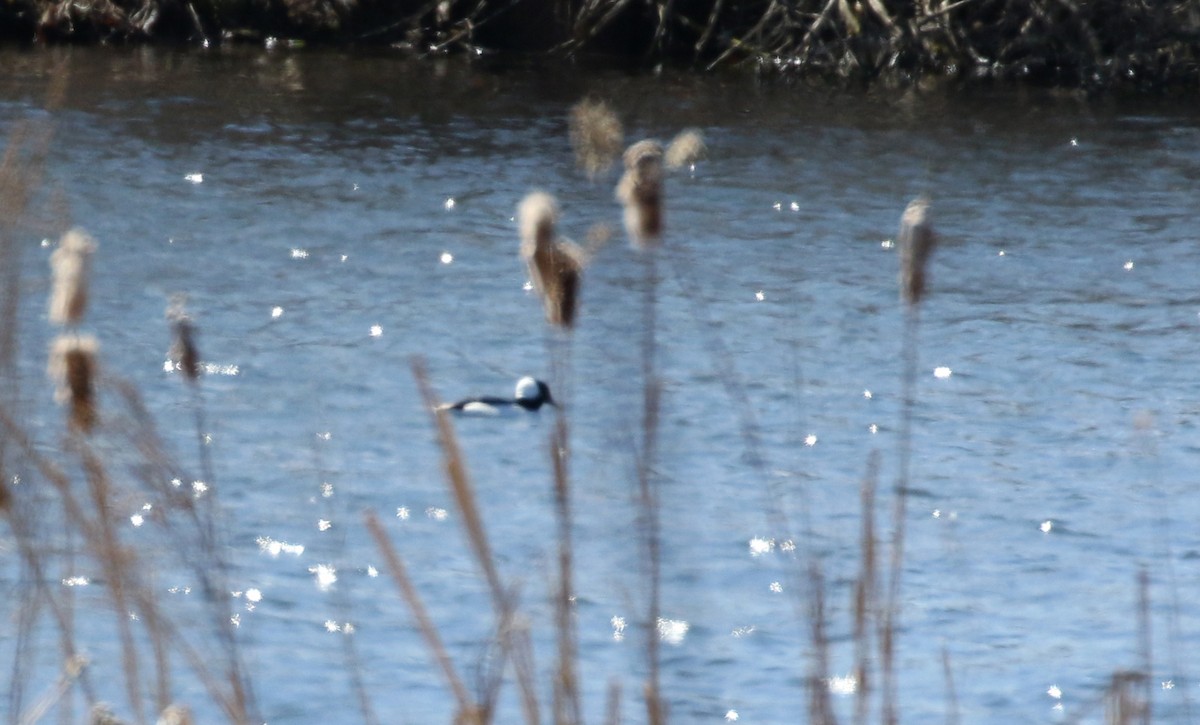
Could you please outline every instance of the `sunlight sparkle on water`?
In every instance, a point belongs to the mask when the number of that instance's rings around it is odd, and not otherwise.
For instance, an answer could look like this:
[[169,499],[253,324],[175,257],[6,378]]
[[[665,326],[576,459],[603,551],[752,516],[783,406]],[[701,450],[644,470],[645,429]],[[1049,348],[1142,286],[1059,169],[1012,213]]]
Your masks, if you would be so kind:
[[762,301],[766,298],[763,290],[759,290],[755,293],[755,297],[757,301]]
[[284,311],[283,307],[279,306],[274,306],[271,311],[271,315],[272,319],[276,319],[282,316]]
[[750,540],[749,545],[751,556],[761,556],[774,550],[775,546],[774,540],[755,537]]
[[318,588],[323,591],[328,590],[337,580],[336,569],[331,566],[322,564],[309,568],[309,572],[314,574]]
[[878,432],[878,425],[873,423],[869,425],[868,429],[870,433],[874,435]]
[[317,524],[318,530],[322,532],[326,531],[332,527],[331,521],[324,519],[320,519]]
[[772,593],[782,593],[782,586],[780,582],[776,581],[770,584],[769,589]]
[[935,368],[934,373],[935,378],[941,379],[945,379],[949,378],[953,374],[951,368],[943,366],[938,366],[940,367]]
[[411,514],[410,510],[406,507],[398,507],[396,513],[396,517],[402,520],[408,520]]
[[451,264],[454,260],[454,255],[447,251],[444,251],[440,256],[440,262],[445,265]]
[[448,516],[447,510],[443,508],[430,507],[425,510],[426,517],[436,521],[445,521]]
[[370,337],[380,337],[383,333],[382,327],[379,325],[372,325],[369,330]]
[[756,628],[752,625],[735,628],[730,634],[735,638],[741,638],[753,634]]
[[1123,268],[1127,271],[1131,271],[1134,267],[1134,263],[1132,260],[1128,260],[1123,266]]
[[675,645],[680,645],[683,641],[687,634],[690,626],[687,622],[680,620],[673,620],[660,617],[657,621],[657,628],[660,639],[668,644]]
[[450,197],[444,201],[444,208],[447,210],[452,210],[456,207],[456,202],[454,198]]
[[730,709],[725,715],[725,721],[736,721],[740,718],[736,710]]
[[374,566],[368,565],[366,571],[368,577],[373,578],[377,578],[379,574],[378,570]]
[[306,259],[309,257],[309,253],[307,250],[300,248],[291,248],[291,258],[296,259]]
[[1046,692],[1051,697],[1055,699],[1062,699],[1062,691],[1056,684],[1052,684]]
[[202,173],[195,172],[185,175],[184,179],[189,182],[193,184],[199,184],[203,183],[204,178]]
[[618,616],[614,616],[610,619],[610,623],[613,629],[613,641],[620,642],[624,640],[624,634],[626,626],[626,620],[622,617]]
[[333,484],[326,482],[321,485],[321,494],[323,498],[328,498],[332,497],[334,493],[334,489]]
[[286,542],[278,541],[266,536],[260,536],[256,540],[261,550],[273,557],[277,557],[283,553],[299,556],[304,552],[304,546],[290,544]]
[[817,436],[814,434],[810,434],[806,436],[804,441],[805,445],[809,447],[815,446],[818,440]]
[[873,393],[869,389],[865,389],[863,392],[863,397],[868,400],[873,398]]
[[851,675],[833,676],[827,679],[827,683],[830,693],[837,695],[853,695],[857,690],[857,680],[855,676]]
[[256,588],[251,588],[246,590],[245,597],[247,601],[256,604],[261,602],[262,598],[262,594],[260,590]]
[[199,498],[209,491],[209,486],[203,481],[194,481],[192,484],[193,493],[195,498]]
[[130,518],[131,524],[135,527],[139,527],[143,525],[144,521],[144,516],[139,513],[137,514],[133,514]]
[[238,365],[230,364],[224,365],[213,363],[204,363],[201,368],[206,375],[212,375],[235,376],[239,375],[240,369]]
[[1052,530],[1053,526],[1053,522],[1050,520],[1046,520],[1040,524],[1039,529],[1044,533],[1048,533]]
[[894,240],[889,239],[881,241],[881,248],[886,249],[892,249],[895,245]]
[[62,579],[62,585],[72,587],[81,586],[86,586],[90,584],[90,580],[85,576],[75,576]]

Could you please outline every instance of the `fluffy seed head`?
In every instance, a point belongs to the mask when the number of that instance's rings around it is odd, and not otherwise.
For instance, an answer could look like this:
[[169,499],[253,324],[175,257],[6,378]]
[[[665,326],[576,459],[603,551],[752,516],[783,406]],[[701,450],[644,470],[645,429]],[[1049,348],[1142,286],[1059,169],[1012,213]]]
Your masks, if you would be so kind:
[[543,192],[533,192],[525,197],[518,209],[518,222],[521,234],[520,254],[527,266],[530,280],[542,299],[547,321],[551,324],[568,329],[572,327],[576,315],[583,263],[583,254],[575,245],[567,241],[556,239],[555,230],[558,208],[553,197]]
[[85,311],[88,297],[88,274],[90,267],[90,259],[97,246],[93,239],[83,230],[75,228],[66,232],[60,240],[58,248],[51,254],[52,288],[49,306],[49,317],[51,322],[62,325],[77,325],[81,320]]
[[663,151],[660,143],[652,140],[644,140],[631,145],[623,156],[625,171],[616,189],[616,197],[624,206],[624,219],[627,233],[634,247],[640,249],[648,249],[657,246],[661,238],[663,221],[662,204]]
[[620,151],[623,144],[623,129],[618,117],[608,104],[601,100],[593,99],[585,99],[572,107],[569,119],[570,139],[579,166],[593,179],[610,167]]
[[670,143],[665,153],[666,166],[671,169],[678,169],[692,164],[707,154],[707,148],[700,131],[696,129],[684,129]]
[[919,305],[924,295],[926,280],[926,265],[936,244],[936,235],[932,227],[929,209],[931,201],[926,196],[921,196],[909,203],[901,218],[898,240],[900,259],[900,279],[901,297],[910,306]]

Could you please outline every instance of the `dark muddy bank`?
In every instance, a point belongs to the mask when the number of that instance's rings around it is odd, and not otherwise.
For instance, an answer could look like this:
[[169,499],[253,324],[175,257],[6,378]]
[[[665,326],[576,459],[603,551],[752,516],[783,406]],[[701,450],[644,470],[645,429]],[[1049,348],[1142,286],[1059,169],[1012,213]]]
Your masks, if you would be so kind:
[[161,42],[208,45],[232,42],[389,46],[413,54],[514,52],[548,54],[564,59],[595,52],[643,65],[671,62],[707,68],[738,65],[763,71],[856,84],[909,84],[944,79],[984,82],[997,80],[1088,89],[1133,88],[1137,89],[1194,88],[1200,81],[1200,5],[1186,0],[1147,3],[1134,0],[817,0],[469,0],[21,0],[0,3],[0,36],[21,42]]

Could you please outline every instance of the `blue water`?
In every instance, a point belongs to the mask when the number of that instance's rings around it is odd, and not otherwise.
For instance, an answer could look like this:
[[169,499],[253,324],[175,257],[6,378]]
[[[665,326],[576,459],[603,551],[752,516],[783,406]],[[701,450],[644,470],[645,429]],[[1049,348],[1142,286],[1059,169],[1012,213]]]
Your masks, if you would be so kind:
[[[471,556],[409,363],[420,356],[439,395],[505,394],[524,373],[551,379],[557,340],[548,334],[516,253],[515,204],[534,187],[559,197],[562,233],[580,240],[599,222],[615,231],[589,267],[568,369],[580,664],[588,721],[601,721],[610,682],[621,686],[625,722],[640,722],[647,589],[635,491],[640,428],[643,261],[625,244],[611,175],[592,183],[573,168],[565,115],[588,92],[610,99],[625,121],[627,142],[701,128],[709,158],[670,177],[656,343],[664,394],[656,471],[663,520],[662,616],[688,628],[662,649],[662,683],[674,722],[804,722],[811,651],[807,562],[816,556],[825,574],[831,677],[852,673],[851,591],[860,563],[860,488],[872,451],[879,451],[878,536],[888,539],[899,456],[904,326],[891,241],[906,202],[928,192],[941,239],[920,321],[898,666],[902,720],[930,723],[956,710],[964,723],[1099,722],[1104,689],[1114,671],[1140,668],[1137,572],[1148,571],[1155,720],[1188,722],[1200,599],[1196,352],[1200,307],[1195,281],[1195,190],[1200,171],[1200,113],[1166,101],[1096,101],[1036,92],[835,94],[736,77],[621,73],[326,54],[65,49],[3,56],[13,71],[0,81],[0,123],[29,118],[54,132],[45,185],[66,202],[21,229],[23,423],[48,457],[70,462],[44,370],[49,239],[74,222],[99,240],[87,330],[99,337],[104,374],[136,385],[185,477],[199,478],[192,403],[178,376],[163,371],[169,335],[162,313],[171,294],[187,293],[205,362],[203,401],[242,648],[263,720],[273,723],[360,722],[350,675],[356,669],[382,722],[449,722],[454,705],[362,522],[366,509],[382,517],[463,676],[473,690],[495,626],[486,585]],[[503,579],[516,588],[533,639],[543,703],[550,703],[556,537],[548,444],[554,412],[455,424]],[[127,713],[110,608],[96,564],[83,554],[58,566],[93,580],[77,591],[77,628],[101,697]],[[150,559],[143,577],[183,622],[202,606],[194,575],[157,547],[172,535],[129,522],[144,501],[128,473],[114,509],[125,541]],[[29,691],[52,683],[61,656],[44,618]],[[175,695],[209,723],[221,718],[180,663]],[[62,108],[40,112],[47,75],[70,71]],[[521,720],[510,670],[498,722]],[[848,721],[854,697],[837,691],[832,701]],[[336,583],[322,588],[317,567],[336,569]],[[272,556],[264,541],[305,547]],[[7,662],[17,655],[12,634],[0,638]],[[133,455],[112,442],[118,464]]]

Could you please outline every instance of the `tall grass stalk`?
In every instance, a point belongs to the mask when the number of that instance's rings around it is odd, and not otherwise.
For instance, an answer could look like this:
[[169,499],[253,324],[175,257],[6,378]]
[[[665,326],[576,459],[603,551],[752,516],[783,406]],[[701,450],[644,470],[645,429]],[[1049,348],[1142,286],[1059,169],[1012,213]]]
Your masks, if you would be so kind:
[[[449,412],[441,407],[429,381],[424,364],[420,359],[413,359],[411,367],[423,401],[432,416],[445,466],[446,480],[463,520],[463,526],[471,549],[488,585],[497,622],[501,661],[512,662],[526,721],[532,724],[539,721],[539,708],[535,685],[531,646],[527,632],[517,623],[515,599],[502,583],[485,529],[483,521]],[[491,712],[490,703],[485,703],[485,712]]]
[[648,724],[658,725],[666,721],[666,709],[661,697],[659,627],[661,616],[661,508],[656,471],[662,387],[657,368],[657,303],[659,280],[657,250],[661,243],[663,227],[662,190],[663,171],[662,146],[656,141],[644,140],[631,145],[623,156],[625,171],[616,188],[616,198],[623,204],[625,227],[632,246],[640,253],[644,275],[642,285],[642,336],[641,355],[643,386],[641,425],[642,440],[636,463],[637,497],[647,581],[646,667],[647,674],[644,690]]
[[[572,331],[577,315],[585,258],[581,249],[557,236],[558,205],[554,198],[543,192],[535,192],[526,196],[519,205],[518,216],[521,240],[520,255],[525,262],[532,285],[542,299],[547,324],[545,340],[553,387],[557,392],[558,412],[547,443],[553,474],[552,479],[557,529],[557,584],[554,595],[557,660],[553,691],[553,717],[556,725],[576,725],[583,720],[577,668],[578,649],[574,607],[575,602],[573,572],[573,520],[571,499],[569,414],[572,400]],[[578,121],[578,110],[573,117],[581,135],[588,133],[589,120]],[[577,153],[582,153],[575,135],[577,130],[573,124],[573,140],[577,145]],[[593,149],[590,158],[596,164],[599,150]],[[590,113],[603,117],[606,107]]]
[[854,711],[854,722],[858,725],[866,725],[869,716],[871,692],[874,684],[871,669],[871,629],[870,624],[878,602],[878,573],[875,507],[880,461],[879,450],[872,450],[869,456],[867,470],[860,485],[860,508],[861,524],[859,544],[860,552],[860,568],[854,587],[853,618],[853,638],[855,654],[855,679],[857,684]]
[[482,722],[479,710],[456,671],[419,593],[408,574],[402,559],[396,551],[374,511],[367,511],[364,515],[364,522],[383,558],[387,570],[416,621],[418,629],[439,667],[450,691],[454,697],[458,707],[456,722],[467,723],[475,720]]
[[926,285],[926,266],[936,241],[929,215],[929,199],[920,197],[909,203],[902,215],[898,237],[900,264],[899,278],[901,299],[904,304],[904,324],[901,416],[898,440],[899,462],[894,494],[893,531],[889,564],[889,574],[880,635],[882,704],[882,720],[885,725],[895,725],[899,719],[897,708],[898,690],[895,669],[896,634],[899,626],[900,598],[907,517],[907,498],[909,493],[912,446],[912,424],[918,363],[918,341],[920,304],[924,297]]

